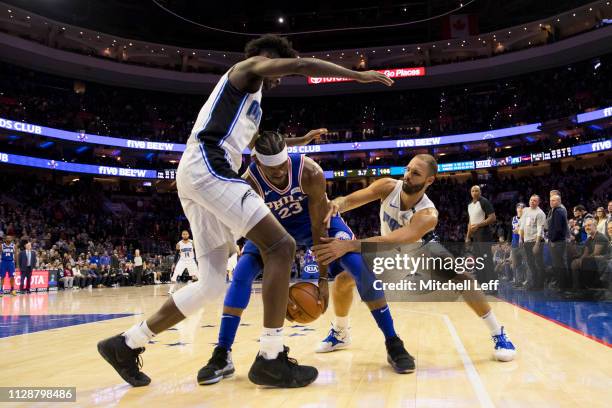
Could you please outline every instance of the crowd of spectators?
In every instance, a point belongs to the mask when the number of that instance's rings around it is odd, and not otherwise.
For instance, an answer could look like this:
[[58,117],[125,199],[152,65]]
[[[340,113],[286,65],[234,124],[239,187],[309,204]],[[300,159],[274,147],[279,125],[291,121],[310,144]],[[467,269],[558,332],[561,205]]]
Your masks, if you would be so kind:
[[[74,276],[75,286],[102,285],[111,286],[118,283],[134,283],[133,260],[135,250],[140,248],[147,265],[161,267],[163,257],[171,254],[185,221],[176,196],[168,194],[129,194],[125,196],[104,190],[100,184],[75,181],[65,186],[34,177],[12,177],[3,174],[0,179],[3,190],[0,194],[0,236],[13,236],[23,248],[23,243],[30,242],[38,255],[38,268],[67,270],[70,276]],[[143,279],[148,282],[149,272],[162,270],[145,268]],[[118,257],[119,263],[110,268],[113,255]]]
[[[38,252],[38,268],[67,270],[66,285],[78,287],[136,284],[133,261],[135,249],[141,249],[145,261],[144,282],[157,282],[168,279],[172,263],[173,249],[182,229],[188,226],[175,194],[142,194],[107,191],[95,182],[78,182],[62,185],[26,177],[16,179],[3,176],[1,182],[4,187],[0,208],[0,236],[14,236],[18,242],[32,242],[32,248]],[[470,199],[470,189],[473,184],[481,185],[482,193],[494,204],[497,219],[492,228],[495,238],[503,243],[501,248],[506,248],[512,240],[512,218],[515,214],[515,203],[527,203],[534,193],[541,197],[540,207],[545,210],[550,206],[548,191],[558,189],[563,199],[563,204],[569,209],[584,208],[584,212],[571,213],[568,222],[573,232],[567,239],[580,245],[587,240],[583,221],[592,213],[597,217],[597,226],[609,240],[604,222],[610,219],[610,208],[607,203],[612,197],[609,189],[596,189],[612,177],[612,161],[608,160],[590,168],[553,168],[549,174],[496,175],[491,173],[485,178],[460,181],[456,178],[440,178],[427,191],[439,211],[439,222],[435,231],[442,242],[464,242],[468,222],[466,206]],[[367,237],[380,234],[380,221],[376,202],[344,214],[348,224],[358,237]],[[358,182],[333,182],[328,192],[330,197],[344,195],[364,186]],[[297,266],[305,263],[301,254],[296,261]],[[500,253],[495,259],[508,259]],[[580,255],[580,246],[572,255]]]
[[[300,136],[313,128],[327,127],[332,132],[323,142],[376,140],[394,137],[423,137],[492,129],[561,118],[593,108],[612,105],[612,57],[608,55],[598,58],[597,70],[592,60],[562,67],[494,81],[430,89],[305,98],[263,98],[262,129],[278,129],[290,135]],[[40,124],[68,130],[130,138],[185,143],[198,113],[207,95],[182,95],[115,87],[83,82],[28,70],[0,62],[0,117]]]

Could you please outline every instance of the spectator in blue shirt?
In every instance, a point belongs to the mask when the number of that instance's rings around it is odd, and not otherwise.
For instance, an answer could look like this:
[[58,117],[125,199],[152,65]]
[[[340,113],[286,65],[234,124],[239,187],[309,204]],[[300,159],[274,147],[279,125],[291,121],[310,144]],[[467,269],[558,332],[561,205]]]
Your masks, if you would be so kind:
[[100,263],[100,259],[96,251],[93,256],[89,253],[88,261],[89,269],[89,275],[94,278],[93,287],[101,287],[101,276],[99,271]]
[[105,250],[104,255],[101,256],[99,262],[101,270],[105,271],[103,272],[108,272],[110,268],[110,256],[108,256],[108,254]]
[[582,205],[578,205],[574,207],[573,211],[575,219],[575,223],[572,231],[571,232],[574,237],[577,244],[582,245],[586,241],[587,235],[584,226],[585,221],[594,217],[587,212],[585,207]]

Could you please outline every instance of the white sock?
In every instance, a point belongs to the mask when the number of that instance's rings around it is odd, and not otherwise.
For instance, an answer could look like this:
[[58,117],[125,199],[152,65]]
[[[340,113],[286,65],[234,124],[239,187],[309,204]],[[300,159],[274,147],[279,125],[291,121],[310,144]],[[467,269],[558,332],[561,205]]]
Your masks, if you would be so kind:
[[501,327],[498,322],[492,309],[486,314],[482,317],[482,318],[489,329],[491,333],[491,335],[500,335],[501,333]]
[[143,347],[147,344],[149,340],[156,335],[147,327],[146,320],[140,323],[135,325],[122,334],[126,339],[126,343],[131,349],[135,349]]
[[279,328],[264,328],[262,335],[260,338],[260,349],[259,354],[268,360],[276,359],[279,353],[283,351],[284,346],[283,337],[283,327]]
[[341,317],[342,316],[337,316],[335,317],[335,321],[333,325],[334,329],[338,331],[341,331],[348,328],[349,326],[349,315]]

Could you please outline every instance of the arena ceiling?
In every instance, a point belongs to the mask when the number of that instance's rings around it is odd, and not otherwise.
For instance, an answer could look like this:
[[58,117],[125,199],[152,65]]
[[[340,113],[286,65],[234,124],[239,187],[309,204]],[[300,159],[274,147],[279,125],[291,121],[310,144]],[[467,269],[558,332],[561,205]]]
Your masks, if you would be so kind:
[[161,8],[156,2],[179,15],[204,25],[241,33],[279,32],[284,33],[403,23],[420,20],[425,22],[398,27],[367,30],[315,33],[289,36],[299,51],[328,50],[338,48],[367,47],[433,41],[442,39],[442,18],[431,18],[465,6],[455,14],[472,14],[478,17],[480,32],[486,32],[543,18],[592,2],[592,0],[443,0],[399,1],[389,0],[369,1],[359,0],[345,1],[305,1],[297,2],[277,1],[257,2],[241,0],[227,0],[218,2],[181,0],[5,0],[4,2],[62,22],[128,38],[187,47],[232,51],[240,51],[250,37],[238,34],[230,34],[207,29],[186,22]]

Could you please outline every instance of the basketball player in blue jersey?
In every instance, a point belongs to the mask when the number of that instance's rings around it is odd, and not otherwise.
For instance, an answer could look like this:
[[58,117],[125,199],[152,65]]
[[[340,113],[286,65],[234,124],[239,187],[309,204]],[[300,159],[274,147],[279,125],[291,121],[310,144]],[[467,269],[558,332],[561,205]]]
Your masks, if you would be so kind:
[[[322,238],[323,244],[315,245],[314,249],[319,263],[330,264],[348,253],[361,252],[361,242],[368,242],[398,244],[407,244],[422,242],[425,249],[429,249],[433,256],[453,257],[440,243],[432,242],[430,237],[438,222],[438,212],[433,203],[426,195],[426,190],[435,180],[438,168],[435,158],[427,154],[419,154],[414,157],[406,167],[403,180],[385,178],[377,180],[366,188],[355,192],[347,196],[334,199],[330,204],[330,209],[326,219],[330,219],[333,214],[345,212],[376,200],[381,200],[380,216],[382,236],[373,237],[361,240],[343,241],[332,238]],[[516,353],[515,347],[509,340],[482,292],[474,289],[461,292],[465,301],[482,320],[490,331],[494,342],[494,358],[500,361],[512,361]],[[339,294],[337,302],[334,298],[334,306],[340,305],[341,317],[347,319],[352,299],[351,281],[334,286],[334,297]],[[440,273],[442,278],[459,282],[474,279],[470,276],[443,269]],[[344,336],[338,329],[336,333],[330,333],[331,337]]]
[[[245,179],[264,200],[280,223],[295,240],[298,245],[310,248],[313,244],[321,242],[321,237],[328,235],[337,239],[349,240],[354,238],[352,231],[339,216],[331,218],[329,230],[324,220],[328,210],[328,202],[326,194],[326,181],[322,170],[313,160],[303,155],[295,154],[288,155],[284,137],[275,132],[264,132],[255,143],[255,158],[245,174]],[[251,241],[247,241],[233,275],[233,280],[225,298],[218,342],[208,363],[198,374],[198,381],[200,385],[214,384],[234,373],[231,351],[242,313],[248,304],[254,279],[262,272],[263,266],[259,250]],[[321,294],[320,302],[326,306],[328,301],[328,276],[346,275],[346,279],[355,279],[362,300],[366,303],[384,335],[388,354],[388,361],[398,373],[408,373],[414,371],[414,360],[405,349],[402,340],[396,335],[391,314],[382,290],[375,290],[372,285],[376,278],[373,272],[368,270],[360,254],[348,253],[328,267],[323,264],[320,269],[319,287]]]
[[243,152],[256,134],[262,115],[261,103],[262,89],[269,89],[279,85],[282,77],[294,75],[324,77],[346,77],[363,83],[376,82],[389,86],[394,83],[390,78],[375,71],[358,72],[315,58],[296,58],[297,54],[286,39],[273,35],[265,35],[248,43],[245,49],[247,58],[233,66],[222,76],[199,113],[178,167],[176,181],[180,201],[191,228],[198,262],[198,282],[179,289],[153,316],[122,333],[97,343],[99,354],[132,386],[147,386],[151,379],[140,370],[139,357],[148,341],[156,334],[166,330],[224,293],[226,268],[230,254],[236,251],[236,237],[245,236],[259,249],[263,260],[265,276],[262,289],[264,330],[260,339],[260,350],[251,368],[249,378],[258,384],[283,387],[303,387],[316,380],[318,373],[315,367],[301,366],[288,357],[288,349],[284,347],[282,331],[287,306],[290,271],[295,251],[295,241],[272,214],[263,200],[237,173],[241,165]]
[[2,244],[2,254],[0,264],[0,298],[4,292],[4,279],[8,274],[10,281],[11,288],[10,290],[10,294],[16,297],[14,274],[15,270],[16,248],[15,244],[9,236],[5,236],[4,242]]

